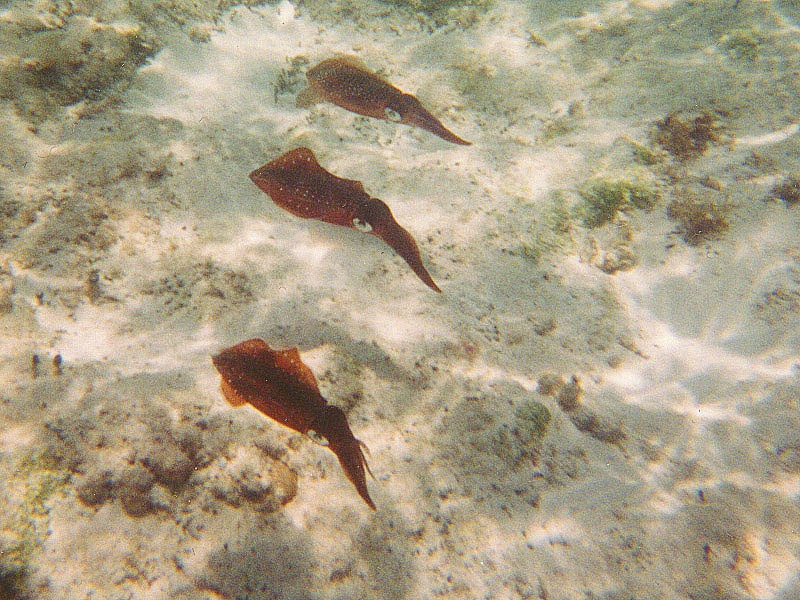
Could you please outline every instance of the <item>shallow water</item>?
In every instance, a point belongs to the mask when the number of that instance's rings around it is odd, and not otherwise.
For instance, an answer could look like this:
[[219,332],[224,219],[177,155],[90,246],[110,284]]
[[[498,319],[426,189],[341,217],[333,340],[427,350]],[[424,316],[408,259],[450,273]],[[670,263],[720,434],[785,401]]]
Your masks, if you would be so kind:
[[[357,598],[742,599],[787,600],[800,597],[800,126],[800,4],[790,1],[356,2],[301,3],[5,2],[0,10],[0,329],[0,473],[6,493],[0,504],[0,598],[129,599]],[[251,337],[277,348],[297,348],[328,402],[344,409],[353,434],[368,446],[370,511],[326,447],[246,406],[229,406],[210,356]],[[247,173],[297,147],[309,147],[327,172],[362,183],[415,239],[438,295],[380,238],[285,212],[251,182]],[[473,145],[453,145],[423,129],[355,114],[331,103],[295,106],[310,67],[335,55],[350,55],[420,102],[448,129]]]

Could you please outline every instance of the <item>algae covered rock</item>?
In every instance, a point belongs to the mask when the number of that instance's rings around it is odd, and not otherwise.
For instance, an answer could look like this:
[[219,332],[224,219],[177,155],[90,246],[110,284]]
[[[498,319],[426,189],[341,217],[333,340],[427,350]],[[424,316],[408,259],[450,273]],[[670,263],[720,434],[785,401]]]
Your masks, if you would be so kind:
[[388,4],[406,7],[423,14],[431,17],[437,26],[451,24],[465,28],[475,24],[481,15],[485,13],[494,3],[490,0],[383,0]]
[[637,257],[631,248],[625,244],[621,243],[615,245],[603,253],[602,258],[598,264],[598,268],[605,273],[610,274],[614,274],[620,271],[627,271],[634,267],[637,263]]
[[65,106],[84,100],[98,100],[110,87],[130,81],[137,68],[154,52],[154,44],[144,35],[141,26],[101,23],[89,17],[75,15],[68,18],[61,26],[41,29],[21,35],[25,25],[19,21],[7,21],[0,26],[0,44],[9,51],[0,65],[0,96],[13,101],[20,114],[37,123],[47,117],[55,106]]
[[224,12],[237,4],[253,5],[263,3],[259,1],[198,0],[186,1],[141,0],[100,2],[96,0],[75,0],[71,2],[53,0],[45,3],[11,2],[0,18],[0,99],[10,101],[22,117],[37,125],[54,116],[58,107],[72,105],[82,101],[95,102],[111,99],[129,85],[138,69],[163,45],[166,38],[185,25],[188,31],[202,31],[205,24],[215,23]]
[[235,507],[247,505],[258,511],[271,512],[288,503],[297,495],[297,475],[282,462],[269,457],[256,448],[243,446],[236,448],[210,465],[206,474],[208,487],[215,498]]
[[13,485],[6,487],[4,502],[0,504],[0,598],[14,600],[43,597],[35,593],[35,557],[42,552],[44,543],[50,534],[51,509],[55,499],[61,496],[68,485],[70,475],[56,469],[47,455],[37,450],[24,451],[9,471],[1,472],[5,476],[13,472]]
[[19,223],[18,239],[11,252],[12,257],[25,267],[73,275],[85,269],[90,260],[106,252],[117,240],[117,234],[109,218],[105,201],[101,198],[78,195],[46,195],[37,200],[36,220],[31,223]]

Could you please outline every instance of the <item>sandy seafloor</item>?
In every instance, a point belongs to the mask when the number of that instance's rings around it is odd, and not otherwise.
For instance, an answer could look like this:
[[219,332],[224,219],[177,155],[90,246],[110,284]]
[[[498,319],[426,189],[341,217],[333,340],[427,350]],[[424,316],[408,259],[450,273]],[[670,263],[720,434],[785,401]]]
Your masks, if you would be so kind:
[[[209,8],[201,2],[9,2],[1,6],[0,205],[0,597],[12,599],[428,599],[800,599],[800,205],[776,197],[776,186],[800,173],[800,7],[797,2],[644,0],[497,2],[438,9],[349,1]],[[297,346],[329,401],[346,409],[354,433],[368,445],[375,513],[361,501],[328,450],[248,409],[225,403],[209,355],[252,336],[279,348]],[[246,175],[281,152],[304,145],[334,174],[361,181],[417,239],[425,263],[444,294],[434,294],[379,239],[293,216],[275,206]],[[420,130],[357,116],[332,105],[294,108],[308,66],[336,54],[354,54],[404,90],[416,94],[448,127],[474,144],[456,147]],[[598,227],[584,213],[592,184],[632,179],[650,189],[651,209],[626,208]],[[714,138],[702,155],[675,157],[658,144],[658,123],[674,112],[686,123],[706,113],[714,117]],[[697,204],[729,227],[692,235],[674,207]]]

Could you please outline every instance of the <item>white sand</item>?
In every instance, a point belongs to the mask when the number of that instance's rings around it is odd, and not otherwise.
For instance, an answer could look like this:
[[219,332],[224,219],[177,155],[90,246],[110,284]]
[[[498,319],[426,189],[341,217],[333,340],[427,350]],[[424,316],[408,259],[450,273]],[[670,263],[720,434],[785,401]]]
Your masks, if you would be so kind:
[[[489,10],[457,9],[446,26],[389,4],[329,3],[234,8],[195,41],[174,27],[161,38],[164,46],[107,105],[80,103],[31,125],[8,102],[2,106],[0,280],[0,473],[6,493],[0,507],[0,593],[15,598],[104,599],[377,598],[793,600],[800,594],[800,206],[768,199],[775,184],[800,172],[799,8],[796,2],[720,1],[498,2]],[[359,498],[329,451],[246,408],[232,409],[222,399],[210,354],[254,336],[276,347],[297,346],[330,402],[346,408],[353,431],[370,449],[372,513]],[[304,144],[335,175],[360,180],[414,236],[442,296],[432,292],[378,239],[286,214],[253,186],[246,174],[283,152]],[[356,54],[403,90],[414,93],[453,131],[475,145],[453,146],[423,131],[367,119],[326,103],[304,111],[293,106],[308,66],[337,53]],[[630,210],[598,229],[583,227],[578,190],[591,179],[635,172],[655,185],[661,197],[651,211]],[[671,112],[715,114],[721,138],[698,158],[680,162],[654,145],[655,123]],[[731,205],[728,231],[689,245],[666,214],[670,201],[689,194]],[[539,377],[577,378],[582,391],[575,409],[539,388]],[[541,439],[525,416],[537,401],[552,417]],[[632,141],[657,151],[656,165],[635,165]],[[599,269],[609,252],[633,257],[626,270]],[[757,57],[737,55],[730,36],[754,40]],[[60,374],[51,362],[57,353],[64,359]]]

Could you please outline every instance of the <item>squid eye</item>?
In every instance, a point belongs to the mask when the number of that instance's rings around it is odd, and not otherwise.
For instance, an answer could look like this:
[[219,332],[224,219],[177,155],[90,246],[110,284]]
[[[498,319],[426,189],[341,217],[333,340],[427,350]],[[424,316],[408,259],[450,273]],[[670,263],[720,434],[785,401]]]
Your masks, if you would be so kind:
[[396,111],[389,107],[385,107],[385,114],[388,120],[395,122],[400,122],[402,118],[400,114]]
[[317,432],[313,430],[308,430],[307,434],[312,440],[319,445],[327,447],[329,445],[328,440],[321,435]]
[[352,219],[352,223],[355,228],[362,232],[368,233],[372,231],[372,226],[368,222],[357,217]]

